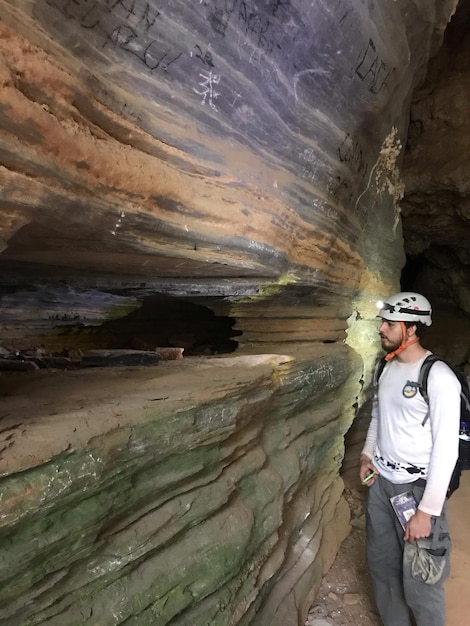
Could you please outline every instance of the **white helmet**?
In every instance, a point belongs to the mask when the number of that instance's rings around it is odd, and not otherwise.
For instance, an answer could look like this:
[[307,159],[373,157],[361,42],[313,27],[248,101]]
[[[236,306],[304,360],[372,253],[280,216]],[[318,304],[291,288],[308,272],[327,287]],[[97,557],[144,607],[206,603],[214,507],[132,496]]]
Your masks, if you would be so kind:
[[430,302],[423,296],[417,293],[409,292],[400,292],[388,298],[386,302],[381,302],[376,305],[381,309],[378,316],[389,321],[420,322],[427,326],[431,326],[432,322],[431,316],[432,310]]

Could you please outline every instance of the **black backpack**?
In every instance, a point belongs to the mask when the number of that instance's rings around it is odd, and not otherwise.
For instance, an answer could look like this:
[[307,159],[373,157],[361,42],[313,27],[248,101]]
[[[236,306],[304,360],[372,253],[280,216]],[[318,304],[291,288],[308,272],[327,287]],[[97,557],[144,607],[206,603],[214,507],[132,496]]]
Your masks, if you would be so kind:
[[[427,387],[429,372],[432,365],[437,361],[443,362],[450,368],[461,384],[460,433],[468,435],[470,427],[470,389],[466,377],[461,373],[457,371],[448,363],[443,359],[433,354],[426,356],[421,367],[418,381],[418,387],[424,400],[429,404],[429,399],[427,391]],[[447,493],[447,499],[459,488],[462,469],[467,469],[467,459],[468,453],[465,447],[466,442],[459,440],[459,456],[452,474]],[[374,384],[377,385],[381,374],[387,362],[384,356],[377,364],[374,375]],[[429,416],[429,412],[424,419],[422,425],[424,426]]]

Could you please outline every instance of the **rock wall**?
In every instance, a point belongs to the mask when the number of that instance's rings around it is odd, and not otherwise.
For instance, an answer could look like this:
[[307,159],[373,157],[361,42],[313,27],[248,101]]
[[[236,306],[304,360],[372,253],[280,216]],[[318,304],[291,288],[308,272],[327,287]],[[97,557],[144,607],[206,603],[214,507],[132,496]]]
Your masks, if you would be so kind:
[[[120,368],[96,375],[94,371],[25,374],[9,381],[9,397],[2,403],[9,416],[2,422],[6,447],[1,464],[9,477],[2,480],[2,622],[10,625],[43,624],[160,624],[297,623],[297,616],[308,609],[307,599],[333,557],[339,539],[346,534],[349,517],[337,469],[343,453],[342,437],[353,416],[337,393],[353,368],[357,377],[358,361],[351,363],[343,346],[332,350],[298,353],[294,356],[266,355],[226,358],[219,362],[196,360],[130,371]],[[293,585],[300,593],[292,596]]]
[[470,8],[468,2],[461,4],[448,27],[442,48],[430,64],[425,81],[415,93],[412,104],[410,131],[404,162],[404,174],[407,190],[402,206],[404,225],[407,235],[406,251],[415,263],[416,279],[421,289],[435,294],[436,298],[455,305],[468,316],[470,315],[470,290],[469,286],[470,260],[468,245],[470,234],[470,211],[468,207],[469,182],[468,177],[468,157],[470,149],[468,127],[468,97],[470,86],[469,58],[470,54],[470,38],[468,28],[470,21]]
[[[429,57],[436,52],[455,1],[373,3],[338,0],[332,4],[299,0],[205,0],[200,2],[121,0],[0,0],[0,140],[0,239],[0,347],[10,355],[27,349],[44,354],[120,347],[107,322],[130,315],[156,297],[178,298],[233,322],[234,354],[185,358],[148,368],[106,368],[2,373],[0,485],[1,495],[0,623],[10,626],[151,624],[288,626],[300,623],[349,525],[339,472],[344,454],[344,437],[362,400],[377,349],[374,302],[396,288],[404,260],[399,202],[403,192],[400,168],[412,89],[423,77]],[[145,337],[148,349],[158,346],[155,334]],[[173,341],[167,332],[167,346],[181,346],[181,334]]]

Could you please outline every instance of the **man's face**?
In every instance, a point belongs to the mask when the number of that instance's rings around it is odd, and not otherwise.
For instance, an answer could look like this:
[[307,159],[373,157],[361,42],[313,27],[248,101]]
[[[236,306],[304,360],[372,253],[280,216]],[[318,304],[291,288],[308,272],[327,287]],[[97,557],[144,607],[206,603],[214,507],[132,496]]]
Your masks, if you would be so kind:
[[379,334],[381,341],[382,349],[388,353],[392,352],[398,349],[402,343],[403,335],[402,328],[399,322],[395,322],[382,319],[382,323],[379,327]]

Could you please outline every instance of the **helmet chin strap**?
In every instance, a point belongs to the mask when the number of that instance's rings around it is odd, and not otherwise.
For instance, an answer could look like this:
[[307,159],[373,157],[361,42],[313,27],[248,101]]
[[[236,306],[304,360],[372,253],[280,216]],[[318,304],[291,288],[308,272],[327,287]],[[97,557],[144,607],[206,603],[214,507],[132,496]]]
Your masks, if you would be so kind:
[[419,341],[419,337],[415,336],[411,341],[407,341],[406,327],[404,322],[400,320],[400,324],[402,329],[402,341],[399,347],[394,351],[389,353],[385,356],[385,360],[388,361],[402,352],[409,346],[414,344]]

